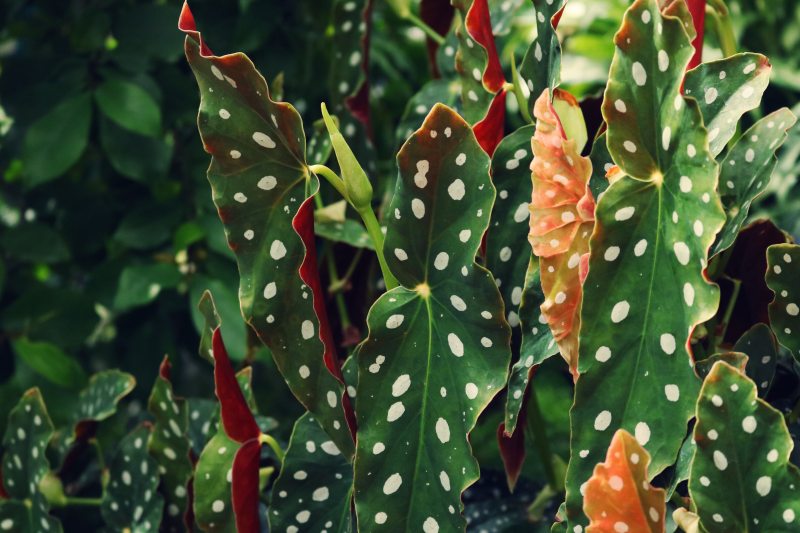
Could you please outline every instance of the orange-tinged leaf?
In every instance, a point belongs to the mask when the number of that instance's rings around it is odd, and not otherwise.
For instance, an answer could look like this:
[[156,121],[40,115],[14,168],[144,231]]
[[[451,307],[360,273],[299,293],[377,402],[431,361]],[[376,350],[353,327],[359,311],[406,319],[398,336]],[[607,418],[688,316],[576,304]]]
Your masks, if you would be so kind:
[[[541,281],[545,299],[541,309],[564,357],[574,374],[577,367],[579,317],[582,292],[582,282],[587,270],[581,266],[581,259],[589,250],[588,242],[594,225],[594,199],[588,187],[592,166],[589,157],[582,157],[574,139],[567,139],[562,123],[549,98],[549,92],[545,89],[534,104],[534,114],[537,120],[536,131],[532,140],[533,153],[532,174],[533,187],[529,238],[535,255],[540,258]],[[567,109],[580,113],[579,105],[570,94],[557,88],[554,99],[567,104]]]
[[665,490],[652,487],[648,482],[647,467],[650,461],[650,456],[631,434],[624,430],[618,430],[612,440],[608,450],[605,462],[597,465],[592,476],[586,484],[584,496],[584,511],[591,521],[585,533],[654,532],[663,532],[665,528]]

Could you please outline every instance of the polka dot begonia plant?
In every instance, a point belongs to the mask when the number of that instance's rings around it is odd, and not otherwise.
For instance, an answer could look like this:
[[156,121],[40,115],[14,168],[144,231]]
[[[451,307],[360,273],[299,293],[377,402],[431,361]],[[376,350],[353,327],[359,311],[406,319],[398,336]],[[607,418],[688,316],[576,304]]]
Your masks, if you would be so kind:
[[[0,532],[59,532],[76,523],[73,505],[92,510],[91,525],[102,531],[226,533],[544,531],[559,533],[800,532],[800,477],[796,444],[800,418],[800,250],[792,234],[761,218],[760,196],[786,194],[792,179],[770,185],[783,149],[797,150],[792,110],[771,106],[769,80],[779,68],[758,52],[736,52],[734,33],[705,40],[701,14],[724,22],[722,0],[636,0],[619,2],[604,46],[582,22],[601,3],[557,0],[330,0],[302,12],[320,31],[309,38],[309,55],[325,48],[333,65],[308,88],[281,70],[298,56],[263,65],[270,84],[255,66],[274,54],[214,54],[185,3],[179,16],[189,79],[197,80],[199,145],[210,158],[207,175],[223,250],[238,269],[238,292],[225,299],[220,281],[203,294],[193,316],[200,338],[199,354],[179,348],[146,376],[153,389],[140,394],[133,374],[105,368],[75,386],[74,396],[14,379],[2,384],[0,398],[27,390],[10,412],[0,451]],[[53,377],[63,357],[28,352],[24,363]],[[200,295],[206,278],[189,270],[175,291]],[[206,397],[186,397],[172,364],[207,391]],[[101,324],[82,350],[103,342],[108,311],[98,303]],[[427,60],[430,73],[411,72],[406,51]],[[248,48],[251,26],[226,29]],[[403,88],[386,83],[386,70],[405,78]],[[599,74],[586,66],[605,53],[607,61]],[[248,335],[233,336],[239,311]],[[278,34],[300,39],[293,25]],[[12,338],[16,351],[34,343]]]

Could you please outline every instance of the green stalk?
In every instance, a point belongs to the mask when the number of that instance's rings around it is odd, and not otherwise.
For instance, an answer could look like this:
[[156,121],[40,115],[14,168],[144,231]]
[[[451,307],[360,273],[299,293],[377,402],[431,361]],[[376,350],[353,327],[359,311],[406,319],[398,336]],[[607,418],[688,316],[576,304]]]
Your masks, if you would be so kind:
[[528,99],[524,97],[524,93],[520,84],[523,83],[520,77],[516,65],[514,55],[512,51],[511,58],[512,86],[513,92],[517,101],[520,112],[525,120],[533,125],[534,121],[530,113],[530,112]]
[[440,46],[445,43],[445,38],[438,33],[412,12],[410,10],[400,17],[409,21],[423,31],[426,35],[428,37]]
[[708,0],[706,8],[706,14],[710,16],[714,22],[713,30],[717,37],[724,57],[735,55],[737,52],[737,45],[729,11],[723,0]]
[[259,440],[262,444],[266,443],[273,451],[279,461],[282,465],[284,458],[285,454],[283,450],[274,438],[267,434],[262,433],[259,437]]

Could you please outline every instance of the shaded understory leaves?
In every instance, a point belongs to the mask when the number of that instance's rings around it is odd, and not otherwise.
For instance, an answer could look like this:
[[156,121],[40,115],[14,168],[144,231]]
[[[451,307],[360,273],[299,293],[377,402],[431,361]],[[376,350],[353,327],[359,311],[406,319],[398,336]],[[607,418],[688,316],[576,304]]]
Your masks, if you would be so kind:
[[355,499],[360,527],[369,530],[407,531],[463,529],[460,493],[478,478],[478,468],[466,439],[482,410],[505,383],[508,362],[510,331],[502,316],[503,305],[491,274],[473,261],[488,222],[495,191],[489,179],[489,161],[466,122],[446,106],[436,105],[418,130],[403,147],[398,156],[400,177],[389,211],[385,249],[389,267],[402,285],[386,293],[374,304],[368,316],[369,334],[358,352],[358,447],[356,455]]
[[795,531],[800,521],[800,471],[788,461],[793,444],[782,415],[756,395],[756,385],[740,371],[724,362],[717,362],[705,379],[697,406],[697,422],[694,433],[697,449],[692,465],[689,488],[693,503],[704,529],[710,533],[737,531]]
[[[567,513],[571,527],[583,523],[580,488],[609,444],[611,434],[620,428],[630,431],[652,456],[651,477],[674,462],[691,418],[699,383],[691,367],[688,338],[693,328],[715,314],[719,298],[718,289],[708,283],[703,273],[709,248],[724,220],[716,190],[716,169],[697,104],[679,94],[683,72],[692,54],[689,15],[683,3],[672,3],[664,15],[653,0],[637,0],[629,9],[615,38],[616,50],[603,105],[609,151],[615,164],[626,174],[612,183],[601,196],[596,211],[596,227],[590,243],[591,257],[583,294],[587,305],[583,307],[578,379],[571,417],[571,455],[567,476]],[[634,112],[639,109],[655,109],[655,115]]]

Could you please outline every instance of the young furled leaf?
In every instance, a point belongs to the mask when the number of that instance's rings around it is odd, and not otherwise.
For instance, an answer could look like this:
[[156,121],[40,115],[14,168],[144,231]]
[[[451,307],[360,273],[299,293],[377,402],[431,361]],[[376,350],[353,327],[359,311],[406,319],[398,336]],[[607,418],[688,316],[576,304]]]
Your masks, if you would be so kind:
[[486,265],[496,279],[505,303],[506,317],[512,328],[519,325],[519,308],[522,298],[524,282],[530,255],[526,245],[528,229],[529,205],[531,194],[531,183],[528,178],[532,154],[530,144],[535,128],[529,125],[521,128],[506,137],[497,147],[492,157],[492,180],[498,192],[496,203],[492,211],[491,221],[486,239]]
[[199,355],[213,364],[213,352],[212,343],[213,333],[217,328],[221,326],[222,321],[217,311],[214,299],[212,294],[209,290],[205,290],[202,295],[198,303],[198,308],[203,316],[205,322],[201,332],[201,337],[199,347]]
[[[208,174],[217,208],[225,227],[229,244],[236,255],[241,279],[239,297],[243,316],[270,349],[278,367],[298,400],[312,412],[346,456],[352,455],[353,443],[345,418],[346,405],[341,402],[343,388],[317,270],[313,226],[313,196],[319,189],[318,179],[309,171],[305,161],[305,139],[300,116],[290,104],[271,101],[265,80],[245,55],[240,53],[215,57],[202,40],[188,6],[184,5],[179,25],[186,35],[185,52],[200,88],[201,98],[198,122],[205,149],[213,156]],[[285,297],[301,295],[288,310],[285,305]]]
[[710,151],[714,157],[720,154],[735,133],[737,124],[742,115],[757,107],[769,82],[771,67],[766,57],[760,54],[750,53],[743,53],[712,62],[703,63],[686,73],[684,84],[684,94],[695,99],[701,111],[708,134]]
[[325,530],[345,533],[355,530],[351,512],[353,473],[352,467],[309,413],[305,413],[296,421],[284,459],[280,474],[272,488],[272,501],[269,519],[271,531],[298,531]]
[[541,313],[540,307],[545,300],[541,287],[538,258],[531,255],[527,269],[521,305],[519,309],[522,334],[519,359],[513,366],[509,375],[505,410],[504,429],[506,435],[512,435],[515,431],[533,367],[543,362],[551,356],[558,353],[558,347],[549,328],[546,324],[546,320]]
[[733,352],[745,353],[750,357],[745,369],[746,375],[756,383],[760,397],[765,398],[768,393],[775,374],[778,357],[778,350],[777,341],[769,326],[762,323],[758,323],[745,333],[736,343],[733,348]]
[[583,509],[591,521],[585,532],[590,533],[633,532],[642,533],[648,532],[659,533],[664,532],[665,516],[665,490],[653,487],[648,480],[647,467],[650,461],[650,456],[631,434],[624,430],[617,430],[608,449],[605,462],[596,465],[592,476],[588,481],[585,488]]
[[188,484],[193,472],[193,466],[190,456],[190,444],[188,436],[188,420],[187,405],[185,400],[174,396],[170,379],[170,363],[166,355],[162,362],[148,402],[148,411],[155,417],[155,423],[149,438],[147,447],[150,454],[157,459],[162,476],[162,492],[166,506],[166,521],[160,528],[175,531],[182,531],[182,519],[188,508],[189,501],[187,495]]
[[355,475],[356,507],[360,528],[368,530],[407,531],[423,529],[427,531],[464,529],[460,493],[478,478],[478,467],[466,439],[482,410],[505,383],[509,354],[510,331],[504,320],[502,301],[491,274],[474,261],[483,233],[487,228],[495,190],[489,178],[489,158],[479,146],[468,124],[447,106],[435,105],[423,124],[398,153],[399,179],[389,211],[385,249],[389,267],[402,285],[386,293],[374,304],[368,316],[369,334],[358,350],[358,444]]
[[37,532],[42,530],[61,531],[61,525],[57,518],[49,516],[49,505],[38,487],[43,478],[50,470],[49,462],[45,454],[47,446],[53,434],[53,426],[38,388],[32,388],[25,392],[15,407],[9,412],[8,421],[3,439],[2,474],[2,487],[8,500],[0,500],[0,529],[24,532]]
[[567,474],[567,512],[571,529],[586,522],[582,516],[580,487],[590,476],[592,467],[602,456],[614,431],[622,427],[633,434],[652,456],[651,477],[673,463],[683,440],[699,385],[691,365],[688,340],[694,327],[715,315],[720,293],[704,276],[708,250],[724,220],[716,190],[716,166],[708,146],[700,112],[694,100],[681,97],[680,88],[684,70],[693,53],[688,30],[692,27],[684,2],[671,3],[662,14],[654,0],[636,0],[627,11],[621,28],[614,38],[617,47],[603,104],[610,155],[624,174],[614,180],[601,196],[596,210],[596,225],[590,244],[589,274],[584,283],[584,301],[593,303],[582,308],[579,371],[571,417],[571,456]]
[[770,322],[779,342],[788,349],[796,359],[800,359],[800,281],[800,245],[790,244],[771,245],[767,250],[767,260],[768,266],[765,278],[768,286],[775,294],[773,301],[769,305],[769,314]]
[[[591,163],[588,157],[582,157],[574,135],[569,137],[564,122],[570,114],[577,116],[582,127],[581,111],[573,97],[564,91],[557,90],[552,103],[547,90],[538,97],[534,106],[536,121],[536,132],[531,142],[534,155],[532,170],[533,193],[530,208],[529,240],[539,261],[542,287],[545,299],[540,309],[572,373],[576,374],[578,362],[578,337],[583,279],[585,275],[585,256],[589,250],[589,238],[593,229],[595,203],[588,186],[588,181],[591,174]],[[558,101],[563,105],[559,115],[554,106]]]
[[724,362],[717,362],[705,380],[697,404],[697,421],[694,432],[697,449],[692,465],[689,486],[690,495],[704,531],[711,533],[761,531],[796,531],[800,526],[800,471],[788,461],[793,444],[781,413],[757,397],[755,384],[740,371]]
[[110,478],[102,503],[101,511],[106,524],[116,530],[137,533],[157,531],[161,523],[164,501],[158,492],[159,478],[157,461],[147,453],[147,444],[151,430],[143,424],[131,432],[120,442],[109,468]]
[[787,137],[787,131],[796,123],[796,118],[788,108],[778,110],[763,118],[746,131],[729,151],[721,164],[719,184],[721,199],[726,212],[727,220],[712,249],[712,255],[719,253],[732,245],[748,216],[751,203],[765,191],[770,181],[771,175],[777,164],[775,153]]
[[537,98],[546,88],[551,95],[558,84],[560,75],[561,48],[556,30],[567,0],[532,0],[536,13],[537,37],[529,46],[522,61],[519,71],[520,75],[527,87],[532,98]]

